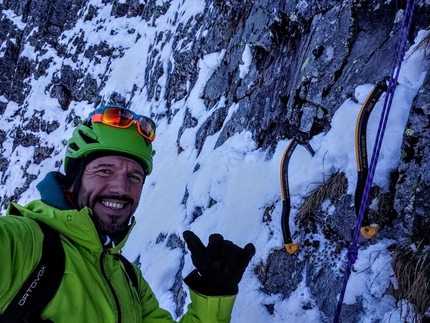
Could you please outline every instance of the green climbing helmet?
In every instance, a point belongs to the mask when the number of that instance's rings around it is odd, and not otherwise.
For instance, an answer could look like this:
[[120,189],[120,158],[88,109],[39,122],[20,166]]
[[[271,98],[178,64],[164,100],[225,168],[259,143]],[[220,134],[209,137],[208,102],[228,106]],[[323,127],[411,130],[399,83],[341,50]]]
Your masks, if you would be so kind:
[[148,176],[152,172],[154,151],[151,144],[155,137],[155,124],[150,118],[136,114],[132,111],[121,106],[113,105],[105,105],[95,110],[84,120],[76,127],[71,138],[69,139],[64,163],[65,172],[70,159],[77,159],[94,153],[101,154],[112,152],[121,155],[128,156],[140,163]]

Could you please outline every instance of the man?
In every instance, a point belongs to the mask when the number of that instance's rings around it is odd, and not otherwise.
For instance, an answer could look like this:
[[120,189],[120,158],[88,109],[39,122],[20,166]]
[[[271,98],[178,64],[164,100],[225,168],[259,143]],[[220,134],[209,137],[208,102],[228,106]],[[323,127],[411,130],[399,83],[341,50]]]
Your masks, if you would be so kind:
[[[137,207],[146,176],[151,173],[153,165],[152,141],[155,137],[155,125],[153,121],[122,107],[107,105],[97,109],[75,129],[68,143],[65,161],[65,176],[58,172],[49,173],[37,187],[41,194],[41,200],[32,201],[24,207],[14,203],[9,206],[6,216],[0,218],[0,313],[4,313],[22,285],[41,258],[44,237],[40,223],[45,224],[60,233],[61,242],[65,255],[65,270],[57,292],[39,316],[46,322],[104,322],[152,322],[156,323],[173,322],[171,315],[160,307],[153,293],[137,267],[133,267],[138,279],[138,287],[134,286],[125,264],[118,255],[135,223],[133,215]],[[184,236],[196,269],[184,280],[190,288],[191,303],[180,322],[229,322],[234,301],[244,271],[255,252],[254,246],[249,244],[242,249],[218,234],[211,235],[207,248],[192,231],[185,231]]]

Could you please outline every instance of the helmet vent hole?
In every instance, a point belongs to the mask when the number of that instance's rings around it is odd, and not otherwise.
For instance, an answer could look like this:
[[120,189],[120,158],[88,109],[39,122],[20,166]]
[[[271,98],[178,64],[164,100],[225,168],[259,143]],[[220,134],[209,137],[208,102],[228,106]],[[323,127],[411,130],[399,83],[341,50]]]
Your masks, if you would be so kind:
[[72,150],[78,151],[79,150],[79,146],[75,143],[71,143],[69,146],[69,148],[74,149]]
[[79,130],[79,133],[83,140],[88,144],[95,143],[99,143],[99,141],[93,138],[92,138],[87,135],[81,130]]

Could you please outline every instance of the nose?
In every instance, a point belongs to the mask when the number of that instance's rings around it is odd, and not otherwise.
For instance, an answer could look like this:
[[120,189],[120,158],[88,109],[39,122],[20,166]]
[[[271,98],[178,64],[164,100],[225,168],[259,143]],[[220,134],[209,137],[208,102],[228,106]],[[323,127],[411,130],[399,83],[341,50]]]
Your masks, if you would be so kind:
[[109,193],[119,195],[127,195],[129,192],[129,187],[130,189],[128,176],[123,175],[121,174],[117,174],[119,175],[113,177],[110,182],[109,185],[108,189]]

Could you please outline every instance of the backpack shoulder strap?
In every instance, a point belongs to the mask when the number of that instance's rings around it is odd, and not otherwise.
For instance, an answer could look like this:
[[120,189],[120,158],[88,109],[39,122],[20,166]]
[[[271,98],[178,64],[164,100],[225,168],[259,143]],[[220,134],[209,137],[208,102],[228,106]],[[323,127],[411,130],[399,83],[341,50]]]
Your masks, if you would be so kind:
[[59,233],[43,223],[37,222],[43,231],[44,235],[43,247],[41,259],[22,286],[10,304],[0,316],[0,323],[21,322],[36,322],[41,321],[40,314],[53,297],[58,289],[64,274],[65,261],[64,252],[60,238]]
[[119,254],[117,254],[118,257],[122,262],[124,266],[125,270],[133,285],[137,292],[139,290],[138,287],[138,278],[133,266],[123,255]]

